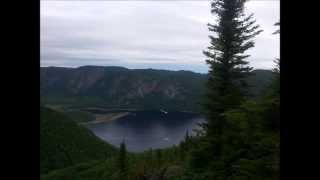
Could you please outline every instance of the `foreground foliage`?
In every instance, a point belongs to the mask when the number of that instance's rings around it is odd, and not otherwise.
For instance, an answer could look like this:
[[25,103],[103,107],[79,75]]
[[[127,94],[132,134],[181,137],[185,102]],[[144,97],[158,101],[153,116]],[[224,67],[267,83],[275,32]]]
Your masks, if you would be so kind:
[[41,107],[40,110],[40,173],[43,174],[55,169],[64,168],[78,163],[85,162],[98,159],[103,159],[107,157],[111,156],[116,153],[116,149],[110,145],[97,138],[96,136],[84,127],[77,124],[73,121],[67,116],[61,113],[52,110],[47,108]]

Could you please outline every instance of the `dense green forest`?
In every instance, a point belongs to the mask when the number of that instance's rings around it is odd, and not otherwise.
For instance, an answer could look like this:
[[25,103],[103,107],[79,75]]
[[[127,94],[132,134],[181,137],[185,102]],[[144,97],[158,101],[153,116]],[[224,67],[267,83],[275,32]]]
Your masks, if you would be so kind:
[[41,180],[61,180],[65,179],[86,180],[221,180],[272,180],[280,178],[280,135],[280,58],[276,61],[271,80],[267,87],[263,89],[263,93],[259,94],[253,100],[248,93],[248,84],[245,80],[252,72],[252,68],[248,65],[246,51],[254,46],[254,37],[261,32],[252,15],[244,16],[244,0],[211,0],[212,12],[218,16],[217,24],[208,24],[210,35],[210,46],[203,52],[206,56],[206,61],[210,68],[202,105],[207,122],[202,124],[203,129],[198,131],[196,136],[189,136],[187,131],[184,140],[179,145],[165,149],[151,149],[142,153],[133,153],[127,152],[125,142],[117,149],[101,141],[85,129],[63,114],[41,107],[41,127],[40,131],[41,139]]
[[116,148],[106,143],[99,139],[90,131],[73,121],[65,115],[47,108],[40,107],[40,173],[44,174],[52,170],[57,169],[63,168],[83,162],[94,160],[103,159],[111,156],[116,153]]

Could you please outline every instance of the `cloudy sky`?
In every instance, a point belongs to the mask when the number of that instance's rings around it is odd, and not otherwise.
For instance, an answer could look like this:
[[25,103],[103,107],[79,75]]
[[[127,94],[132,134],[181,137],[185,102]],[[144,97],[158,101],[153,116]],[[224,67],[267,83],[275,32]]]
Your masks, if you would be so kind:
[[[189,70],[206,73],[207,69],[202,52],[209,44],[207,22],[214,23],[215,19],[210,13],[210,1],[71,1],[41,1],[41,66],[53,66],[76,67],[84,65],[123,66],[129,68],[146,68],[180,70]],[[272,25],[280,19],[279,1],[271,0],[253,0],[246,3],[246,12],[255,14],[256,21],[264,31],[256,39],[256,46],[247,52],[250,56],[249,60],[251,66],[261,69],[271,69],[273,65],[273,59],[279,56],[279,35],[271,35],[278,28]]]

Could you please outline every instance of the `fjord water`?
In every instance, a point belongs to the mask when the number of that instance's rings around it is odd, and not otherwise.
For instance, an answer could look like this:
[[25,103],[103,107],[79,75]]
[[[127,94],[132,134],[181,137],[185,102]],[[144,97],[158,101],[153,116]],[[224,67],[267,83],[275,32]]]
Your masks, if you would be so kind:
[[118,147],[122,141],[125,141],[128,150],[132,152],[139,152],[150,149],[164,148],[179,144],[185,137],[187,130],[190,135],[194,135],[193,129],[199,129],[198,123],[205,121],[200,115],[191,113],[183,112],[148,111],[139,111],[137,112],[133,112],[128,115],[113,121],[95,124],[86,125],[94,134],[103,140]]

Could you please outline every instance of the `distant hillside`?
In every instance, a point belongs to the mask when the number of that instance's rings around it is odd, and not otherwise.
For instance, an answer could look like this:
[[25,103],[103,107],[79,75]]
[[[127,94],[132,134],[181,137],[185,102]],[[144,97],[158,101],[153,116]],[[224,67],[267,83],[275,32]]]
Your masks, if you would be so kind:
[[64,168],[74,165],[78,163],[104,159],[113,155],[116,153],[116,149],[112,146],[104,142],[96,137],[95,135],[85,128],[77,124],[66,116],[58,112],[45,108],[41,107],[40,110],[40,173],[45,174],[52,170]]
[[[40,87],[42,103],[47,104],[72,105],[83,106],[98,106],[118,108],[157,109],[161,108],[166,109],[199,111],[201,99],[203,97],[207,75],[196,73],[189,71],[175,71],[144,69],[137,69],[133,70],[119,67],[84,66],[77,68],[47,67],[41,67],[41,87]],[[253,95],[258,95],[266,87],[271,76],[271,71],[265,70],[255,70],[255,76],[249,77],[248,81],[252,86],[251,91]]]

